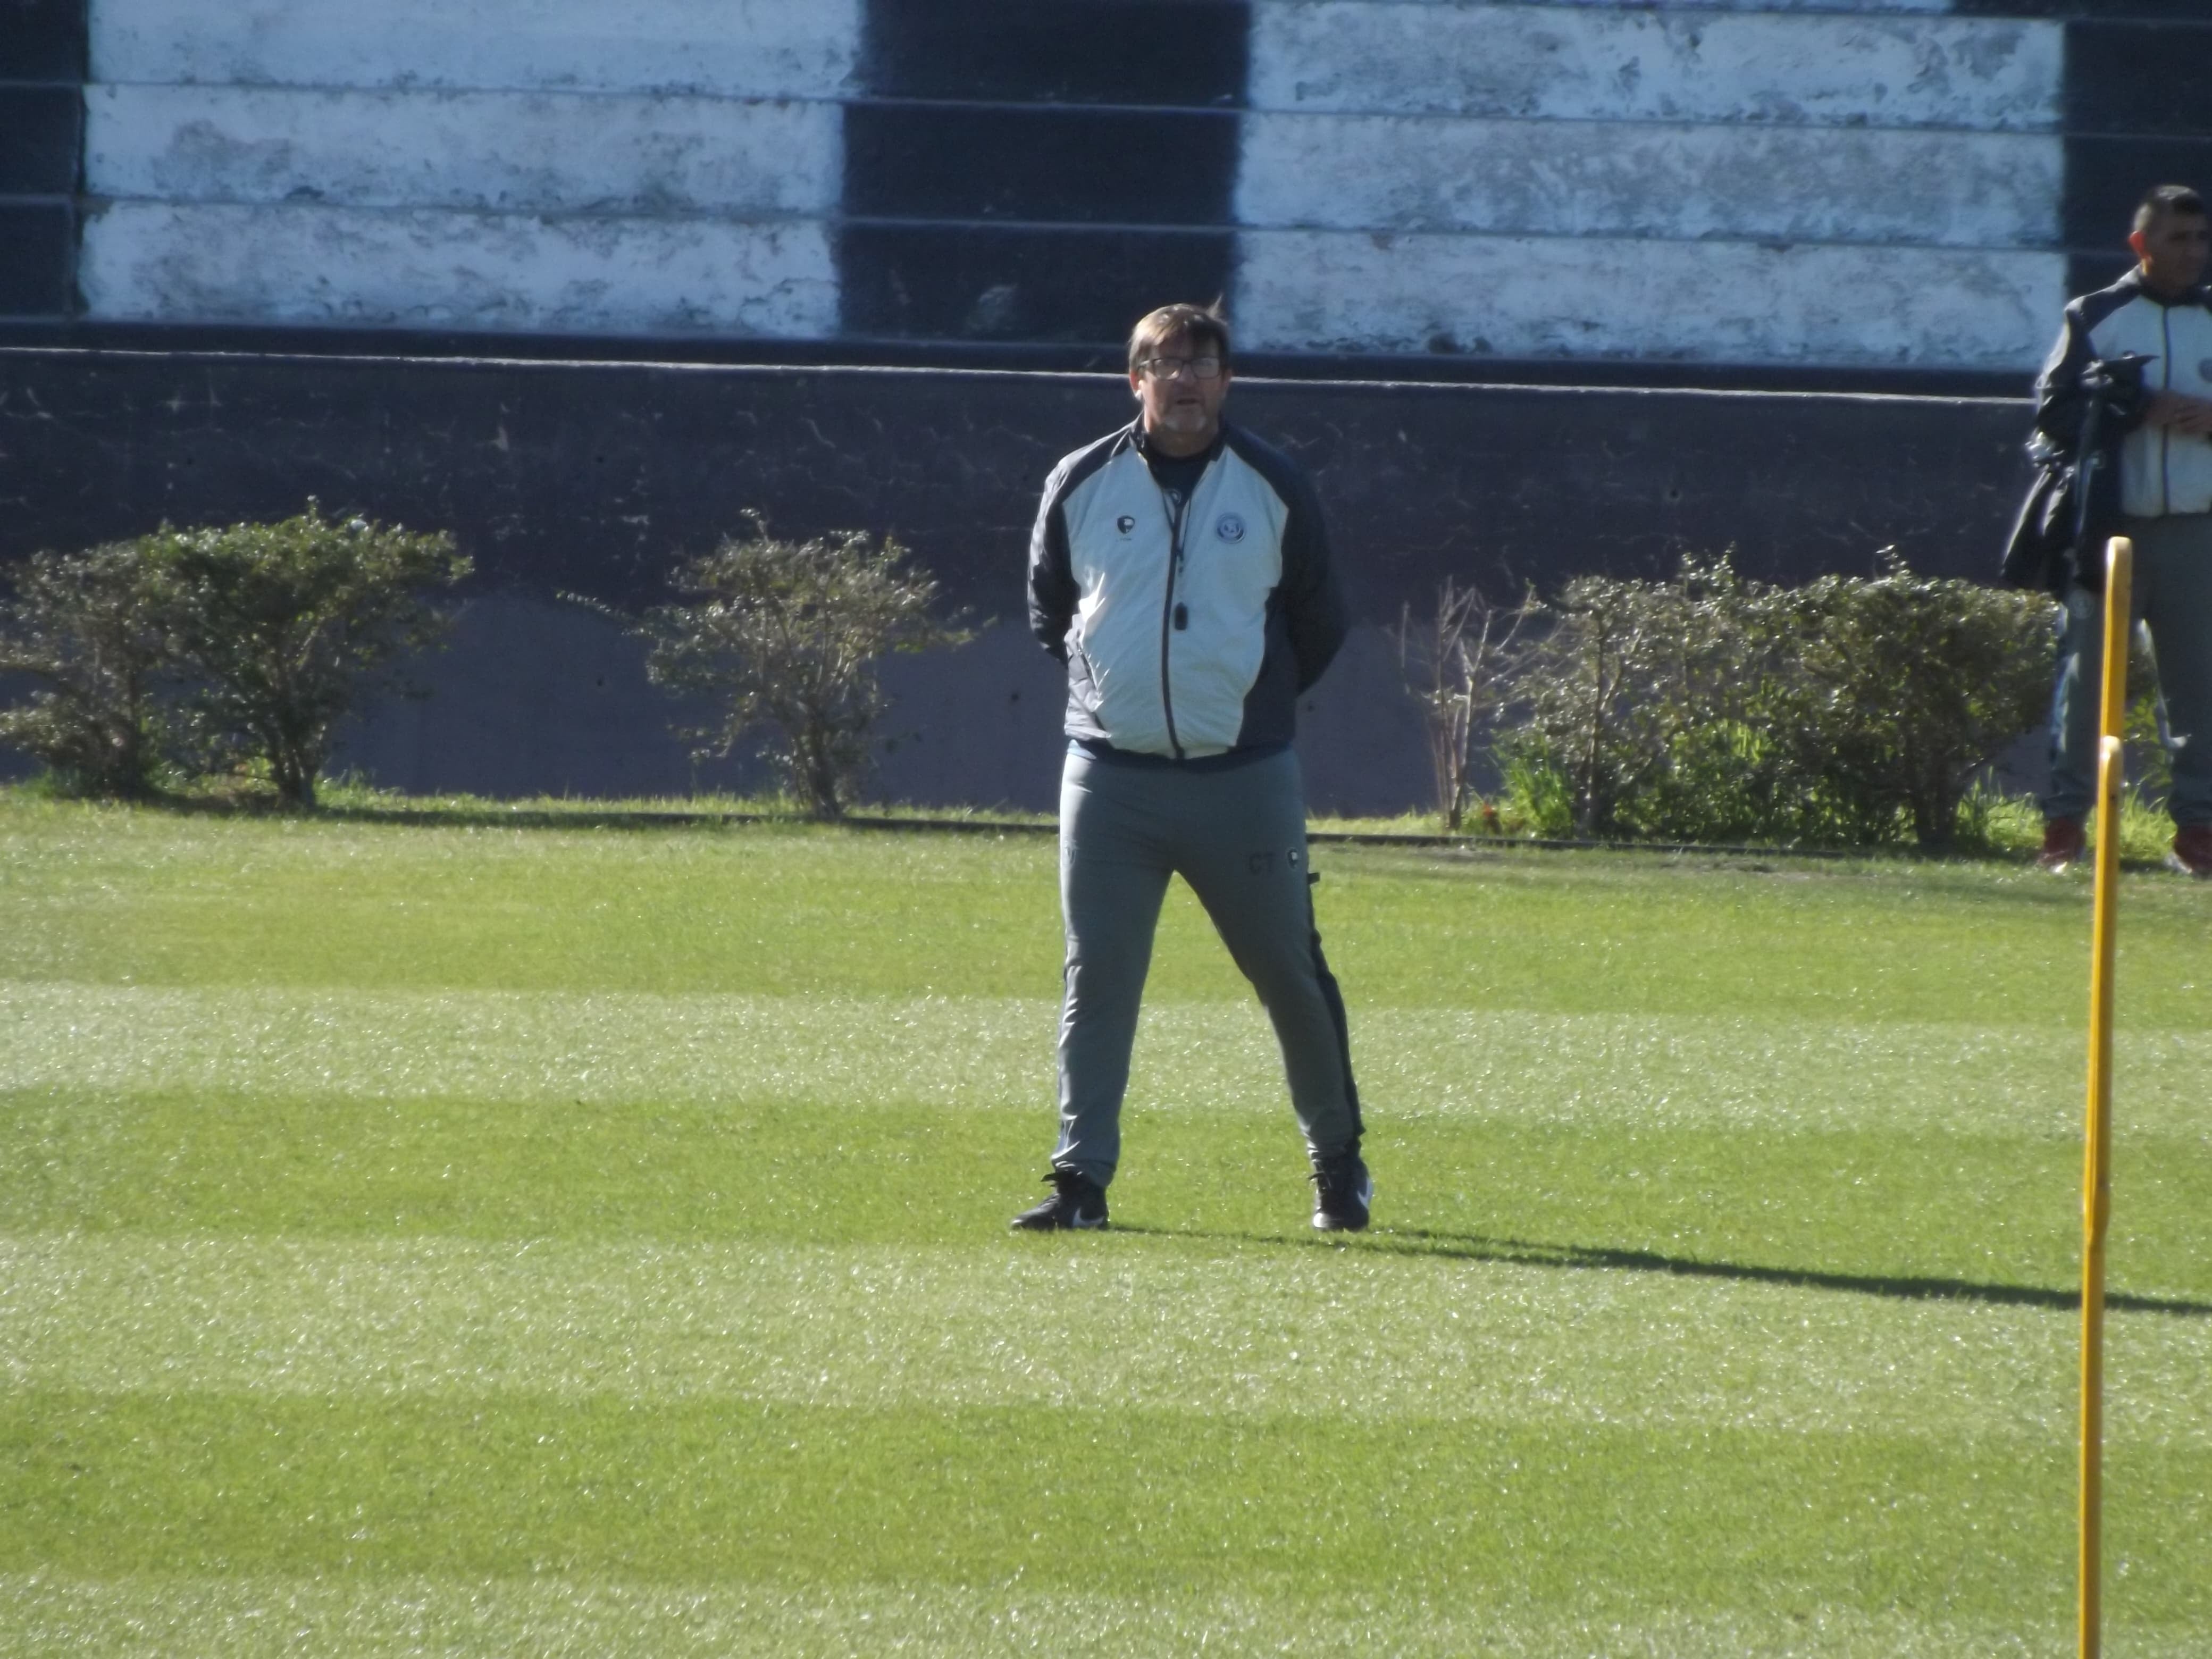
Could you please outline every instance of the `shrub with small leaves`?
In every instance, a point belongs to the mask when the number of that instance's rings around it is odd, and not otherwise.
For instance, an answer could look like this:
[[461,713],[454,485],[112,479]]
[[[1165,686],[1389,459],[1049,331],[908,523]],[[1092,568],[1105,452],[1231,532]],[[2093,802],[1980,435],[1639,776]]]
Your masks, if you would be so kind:
[[161,532],[144,541],[167,586],[179,659],[190,681],[183,707],[204,764],[243,760],[264,764],[284,805],[311,808],[333,729],[368,690],[386,681],[396,660],[441,641],[451,617],[434,596],[461,580],[472,567],[445,533],[420,534],[363,520],[328,520],[312,499],[305,514],[282,522]]
[[1512,690],[1521,720],[1506,737],[1507,775],[1525,793],[1540,772],[1556,772],[1557,781],[1534,793],[1566,803],[1569,823],[1554,827],[1587,836],[1652,836],[1672,839],[1733,839],[1765,827],[1778,787],[1773,755],[1759,733],[1771,718],[1788,653],[1788,633],[1772,613],[1767,592],[1743,580],[1722,560],[1690,562],[1668,583],[1592,576],[1575,579],[1539,611],[1537,642],[1516,663]]
[[170,734],[168,715],[159,693],[172,657],[169,592],[161,571],[141,542],[123,542],[67,554],[36,553],[9,574],[9,597],[0,602],[0,672],[27,681],[25,699],[0,712],[0,742],[34,757],[67,793],[116,799],[140,799],[154,793]]
[[1544,607],[1541,641],[1518,660],[1512,691],[1518,720],[1499,748],[1516,817],[1550,832],[1691,841],[1876,845],[1909,836],[1928,849],[1952,843],[1975,775],[2039,717],[2050,691],[2053,659],[2052,607],[2041,595],[1917,576],[1891,558],[1875,579],[1830,576],[1796,590],[1745,581],[1722,562],[1690,562],[1666,583],[1580,577]]
[[744,737],[765,726],[773,732],[770,751],[792,793],[818,818],[840,817],[867,769],[871,732],[886,707],[877,670],[884,655],[961,645],[972,636],[954,620],[936,616],[937,583],[906,565],[906,550],[893,539],[842,530],[802,541],[778,540],[757,514],[747,514],[749,532],[679,565],[671,580],[684,602],[655,608],[639,628],[649,642],[648,674],[654,683],[673,691],[705,696],[719,708],[713,725],[685,730],[697,756],[726,755]]
[[1923,848],[1949,846],[1972,779],[2014,738],[2037,723],[2051,698],[2055,650],[2051,605],[2044,595],[1916,575],[1892,556],[1874,580],[1824,577],[1788,596],[1801,629],[1799,716],[1783,735],[1793,741],[1800,767],[1833,812],[1845,839],[1871,840],[1901,817]]

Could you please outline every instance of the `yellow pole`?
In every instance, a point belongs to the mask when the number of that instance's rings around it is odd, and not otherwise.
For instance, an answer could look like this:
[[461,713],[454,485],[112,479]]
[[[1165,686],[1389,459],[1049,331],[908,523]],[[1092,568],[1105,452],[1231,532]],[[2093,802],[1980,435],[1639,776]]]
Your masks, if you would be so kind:
[[2118,861],[2123,757],[2122,732],[2131,618],[2132,547],[2126,538],[2114,538],[2109,544],[2106,587],[2090,1011],[2090,1035],[2084,1189],[2085,1241],[2082,1305],[2079,1644],[2080,1659],[2099,1659],[2101,1649],[2101,1562],[2104,1288],[2110,1212],[2110,1122]]
[[2114,537],[2108,543],[2101,667],[2100,734],[2106,738],[2119,738],[2124,732],[2129,645],[2131,638],[2132,543],[2128,538]]

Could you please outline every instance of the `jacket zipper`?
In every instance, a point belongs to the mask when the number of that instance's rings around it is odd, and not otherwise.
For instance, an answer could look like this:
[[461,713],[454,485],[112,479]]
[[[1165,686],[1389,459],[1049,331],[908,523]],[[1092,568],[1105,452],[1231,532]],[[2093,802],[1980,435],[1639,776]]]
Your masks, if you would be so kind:
[[[2170,431],[2162,426],[2159,430],[2160,454],[2161,515],[2172,513],[2169,459]],[[2171,390],[2172,375],[2172,350],[2170,308],[2161,307],[2163,354],[2161,368],[2163,390]]]
[[1183,562],[1182,538],[1188,502],[1177,492],[1164,489],[1159,491],[1170,530],[1170,552],[1161,620],[1160,670],[1163,705],[1168,738],[1176,760],[1186,758],[1176,730],[1170,676],[1170,646],[1176,600],[1176,579]]

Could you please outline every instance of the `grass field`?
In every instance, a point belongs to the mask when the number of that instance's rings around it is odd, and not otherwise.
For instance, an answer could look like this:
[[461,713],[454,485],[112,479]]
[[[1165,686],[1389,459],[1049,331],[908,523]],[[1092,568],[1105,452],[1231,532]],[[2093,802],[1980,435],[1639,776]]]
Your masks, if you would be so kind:
[[[2074,1381],[2087,885],[2012,866],[1323,849],[1321,921],[1351,1006],[1379,1197],[1374,1232],[1320,1242],[1266,1025],[1180,889],[1163,928],[1109,1235],[1009,1237],[1048,1152],[1058,935],[1050,840],[763,828],[638,831],[184,817],[0,801],[0,1653],[1991,1655],[2071,1653]],[[2124,918],[2112,1322],[2108,1653],[2212,1651],[2212,896],[2148,873],[2129,882]]]

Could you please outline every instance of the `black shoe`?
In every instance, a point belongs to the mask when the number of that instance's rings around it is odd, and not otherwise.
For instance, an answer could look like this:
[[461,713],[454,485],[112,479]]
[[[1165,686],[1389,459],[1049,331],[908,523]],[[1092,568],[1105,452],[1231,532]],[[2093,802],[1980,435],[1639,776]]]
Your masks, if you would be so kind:
[[1014,1217],[1009,1225],[1014,1230],[1049,1231],[1066,1229],[1104,1229],[1109,1225],[1105,1191],[1101,1186],[1073,1170],[1054,1169],[1047,1176],[1055,1188],[1054,1194],[1041,1204]]
[[1373,1187],[1368,1170],[1356,1152],[1347,1152],[1317,1164],[1312,1178],[1316,1185],[1316,1209],[1311,1221],[1314,1228],[1323,1231],[1364,1231],[1369,1224]]

